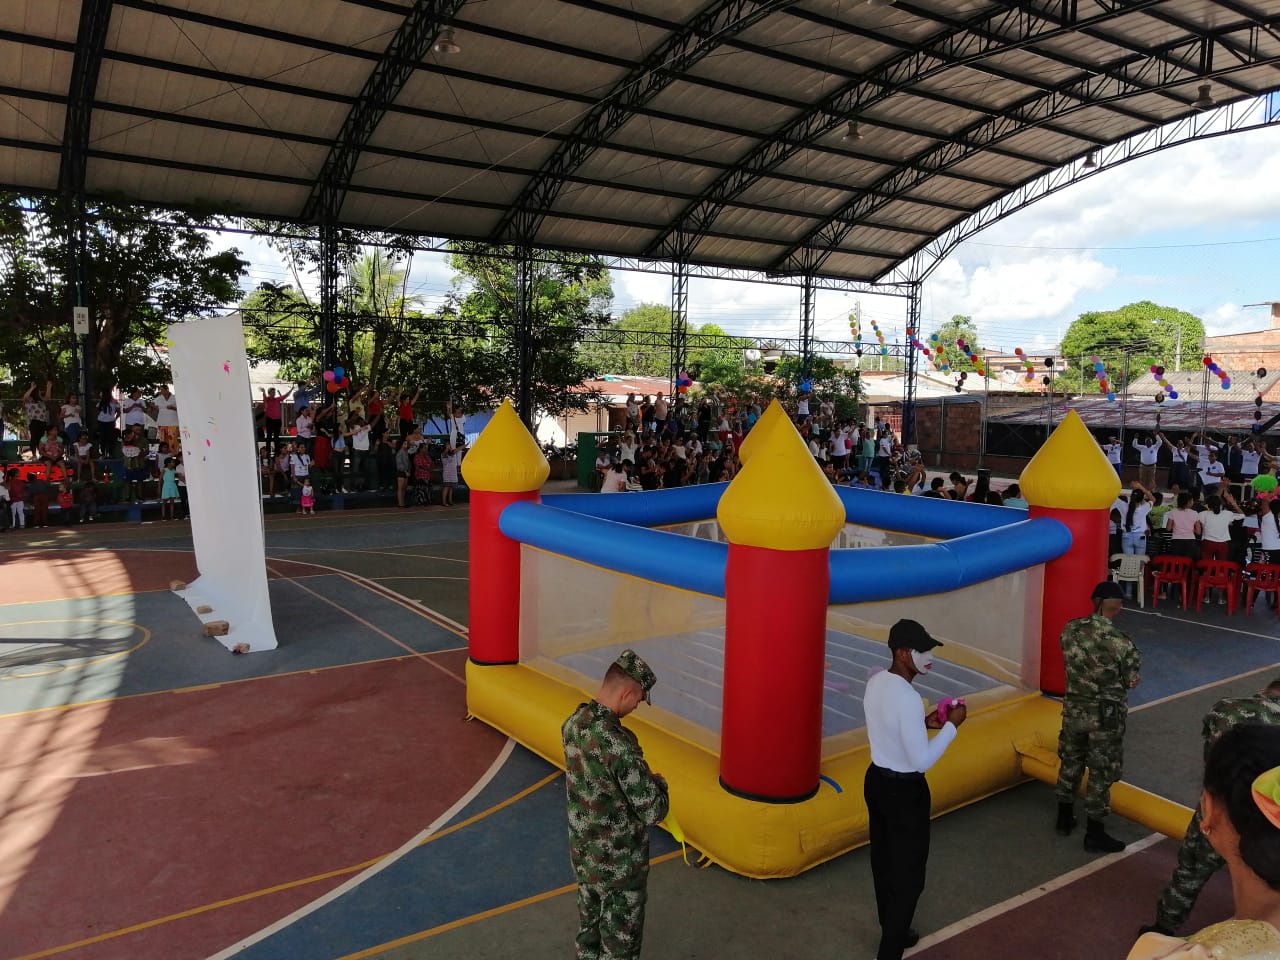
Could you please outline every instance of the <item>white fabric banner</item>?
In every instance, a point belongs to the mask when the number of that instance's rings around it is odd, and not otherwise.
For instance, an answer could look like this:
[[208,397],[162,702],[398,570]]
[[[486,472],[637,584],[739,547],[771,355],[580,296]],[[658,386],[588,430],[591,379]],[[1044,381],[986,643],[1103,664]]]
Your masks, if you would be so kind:
[[175,395],[177,399],[194,547],[199,577],[180,593],[192,607],[209,606],[212,612],[198,614],[203,622],[228,621],[230,633],[219,638],[229,650],[244,642],[252,652],[277,648],[268,590],[261,498],[245,344],[239,314],[172,324],[168,329]]

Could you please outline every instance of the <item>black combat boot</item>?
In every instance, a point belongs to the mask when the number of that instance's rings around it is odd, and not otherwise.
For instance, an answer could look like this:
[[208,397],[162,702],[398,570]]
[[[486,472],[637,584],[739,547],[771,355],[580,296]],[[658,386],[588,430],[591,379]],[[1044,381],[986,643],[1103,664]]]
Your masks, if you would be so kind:
[[1073,810],[1073,803],[1059,802],[1057,820],[1055,826],[1056,833],[1061,836],[1069,836],[1075,827],[1077,822]]
[[1103,821],[1089,818],[1084,839],[1084,849],[1089,852],[1096,853],[1116,853],[1125,849],[1127,844],[1105,833]]

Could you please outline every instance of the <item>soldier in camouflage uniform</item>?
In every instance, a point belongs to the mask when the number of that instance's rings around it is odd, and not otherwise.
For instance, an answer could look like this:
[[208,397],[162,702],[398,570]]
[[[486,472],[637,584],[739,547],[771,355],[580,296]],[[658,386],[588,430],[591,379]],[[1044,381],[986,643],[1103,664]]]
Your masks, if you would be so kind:
[[1076,824],[1073,802],[1086,767],[1090,773],[1085,803],[1088,824],[1083,847],[1090,852],[1118,852],[1126,844],[1104,832],[1103,819],[1110,813],[1109,788],[1121,776],[1128,691],[1137,685],[1142,657],[1130,638],[1116,627],[1113,621],[1123,606],[1123,594],[1118,584],[1104,580],[1093,589],[1094,613],[1068,622],[1061,637],[1066,676],[1066,688],[1058,752],[1061,762],[1057,784],[1058,816],[1055,828],[1060,835],[1069,835]]
[[[1201,827],[1201,813],[1198,806],[1178,853],[1177,864],[1171,880],[1157,904],[1156,924],[1143,928],[1143,932],[1155,931],[1172,936],[1187,919],[1205,883],[1224,862],[1211,846]],[[1220,699],[1204,717],[1202,730],[1206,759],[1211,748],[1224,733],[1240,725],[1249,724],[1280,725],[1280,678],[1276,678],[1260,693],[1249,697]]]
[[571,860],[578,884],[579,931],[576,942],[577,960],[632,960],[640,956],[649,859],[648,827],[663,820],[669,811],[667,782],[649,769],[635,735],[620,722],[644,700],[657,679],[646,663],[629,648],[610,666],[596,699],[580,705],[563,725]]

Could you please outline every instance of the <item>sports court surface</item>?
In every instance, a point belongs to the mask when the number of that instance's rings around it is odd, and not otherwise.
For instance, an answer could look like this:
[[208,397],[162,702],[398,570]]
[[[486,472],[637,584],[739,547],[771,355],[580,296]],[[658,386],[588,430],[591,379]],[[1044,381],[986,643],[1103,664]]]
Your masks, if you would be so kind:
[[[553,767],[465,715],[466,507],[422,511],[368,510],[266,520],[278,651],[235,658],[201,634],[198,620],[168,584],[195,576],[188,531],[183,523],[33,529],[0,541],[0,960],[244,957],[259,960],[571,957],[576,912],[566,842],[562,779]],[[1123,820],[1112,829],[1132,845],[1122,854],[1099,859],[1052,833],[1052,790],[1030,782],[935,822],[929,881],[915,924],[925,937],[915,955],[935,960],[1024,954],[1050,958],[1123,957],[1171,870],[1175,845]],[[686,864],[667,834],[655,831],[645,955],[657,958],[874,956],[877,932],[866,851],[861,849],[791,880],[760,882]],[[1121,615],[1146,659],[1129,726],[1126,780],[1186,804],[1197,797],[1200,717],[1216,698],[1260,690],[1280,659],[1280,619],[1265,609],[1229,617],[1216,605],[1197,615],[1170,608]],[[1229,914],[1226,877],[1216,877],[1193,917],[1193,928]]]

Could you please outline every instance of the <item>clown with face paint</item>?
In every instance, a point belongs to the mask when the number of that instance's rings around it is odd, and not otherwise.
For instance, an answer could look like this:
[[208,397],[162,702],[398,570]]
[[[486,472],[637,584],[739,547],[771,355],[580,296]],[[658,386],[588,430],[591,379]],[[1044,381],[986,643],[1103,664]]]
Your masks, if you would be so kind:
[[[946,751],[968,713],[962,701],[949,702],[945,721],[936,709],[926,716],[911,681],[933,668],[933,649],[941,645],[919,622],[903,619],[890,628],[888,643],[893,659],[890,668],[871,677],[867,683],[864,705],[872,762],[864,780],[864,796],[869,815],[871,864],[882,935],[877,960],[900,960],[904,951],[920,939],[910,925],[925,882],[929,845],[931,794],[924,774]],[[928,734],[930,728],[939,732],[931,741]]]

